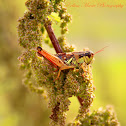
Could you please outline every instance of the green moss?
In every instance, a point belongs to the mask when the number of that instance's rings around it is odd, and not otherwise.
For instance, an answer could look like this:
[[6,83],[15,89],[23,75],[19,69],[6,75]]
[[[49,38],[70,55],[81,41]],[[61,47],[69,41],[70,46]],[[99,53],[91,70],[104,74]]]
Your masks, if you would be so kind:
[[120,125],[118,121],[115,113],[112,107],[111,106],[107,106],[106,109],[100,108],[99,109],[94,111],[94,112],[91,113],[86,115],[85,118],[81,119],[81,125],[79,126],[89,126],[93,125],[91,126],[97,126],[95,125],[100,126],[118,126]]

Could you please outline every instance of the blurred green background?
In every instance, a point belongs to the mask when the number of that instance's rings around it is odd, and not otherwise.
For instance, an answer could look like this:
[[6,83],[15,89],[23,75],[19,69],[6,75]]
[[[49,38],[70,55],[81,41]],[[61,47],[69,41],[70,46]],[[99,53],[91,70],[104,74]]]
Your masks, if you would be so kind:
[[[74,44],[76,47],[76,51],[79,51],[86,47],[95,52],[104,47],[109,46],[102,52],[95,55],[95,60],[93,64],[93,71],[94,85],[96,86],[95,97],[91,110],[97,109],[102,106],[104,107],[109,104],[113,105],[117,114],[117,116],[122,126],[126,126],[126,119],[125,121],[126,113],[126,90],[125,92],[126,85],[126,81],[125,77],[126,73],[126,13],[126,4],[125,0],[101,0],[103,1],[98,0],[92,1],[94,0],[67,0],[66,3],[68,8],[68,12],[72,15],[73,19],[71,24],[69,24],[69,33],[65,36],[67,36],[67,40],[70,44]],[[18,0],[14,1],[6,0],[1,0],[0,3],[0,126],[48,126],[50,121],[49,116],[52,111],[47,108],[46,100],[39,96],[34,93],[29,92],[22,84],[23,72],[19,70],[18,66],[19,62],[16,58],[21,55],[21,47],[19,47],[17,39],[17,22],[18,18],[23,16],[23,14],[26,9],[25,5],[25,0]],[[75,97],[71,97],[71,103],[70,110],[67,116],[67,122],[72,121],[77,113],[79,107],[79,103]],[[96,5],[100,3],[104,4],[113,5],[117,5],[122,4],[124,8],[96,7],[85,7],[85,2]],[[59,32],[56,25],[54,25],[54,29],[57,36],[59,36]],[[49,52],[55,53],[53,49],[46,48]],[[47,45],[42,45],[45,47]]]

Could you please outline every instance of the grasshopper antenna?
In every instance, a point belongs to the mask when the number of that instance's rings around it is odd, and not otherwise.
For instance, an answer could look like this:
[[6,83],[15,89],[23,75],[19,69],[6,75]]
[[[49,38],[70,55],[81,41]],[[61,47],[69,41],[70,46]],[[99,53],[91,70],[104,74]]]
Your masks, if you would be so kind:
[[106,48],[110,46],[106,46],[104,47],[98,51],[94,53],[94,55],[102,51],[104,51],[105,47]]

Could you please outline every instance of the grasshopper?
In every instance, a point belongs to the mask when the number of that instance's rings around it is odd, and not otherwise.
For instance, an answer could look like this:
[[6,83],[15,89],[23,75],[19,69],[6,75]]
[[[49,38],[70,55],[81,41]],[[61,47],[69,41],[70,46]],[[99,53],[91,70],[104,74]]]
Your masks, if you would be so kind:
[[88,50],[88,51],[75,52],[63,53],[59,53],[54,55],[50,53],[49,53],[43,49],[39,46],[37,48],[37,53],[39,57],[43,57],[50,61],[54,66],[54,67],[59,68],[58,74],[55,80],[57,80],[59,77],[62,70],[77,68],[80,66],[82,67],[83,71],[84,71],[83,63],[87,64],[87,65],[91,64],[92,61],[95,54],[100,52],[103,51],[103,50],[105,47],[95,53],[92,53],[94,52]]

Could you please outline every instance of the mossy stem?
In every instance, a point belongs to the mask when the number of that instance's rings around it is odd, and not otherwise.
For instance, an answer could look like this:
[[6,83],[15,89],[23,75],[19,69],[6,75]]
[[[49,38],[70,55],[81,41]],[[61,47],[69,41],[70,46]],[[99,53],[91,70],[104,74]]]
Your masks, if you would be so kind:
[[46,24],[44,25],[46,29],[50,39],[52,43],[54,48],[55,48],[56,53],[63,53],[63,52],[56,37],[51,26],[51,22],[50,24]]

